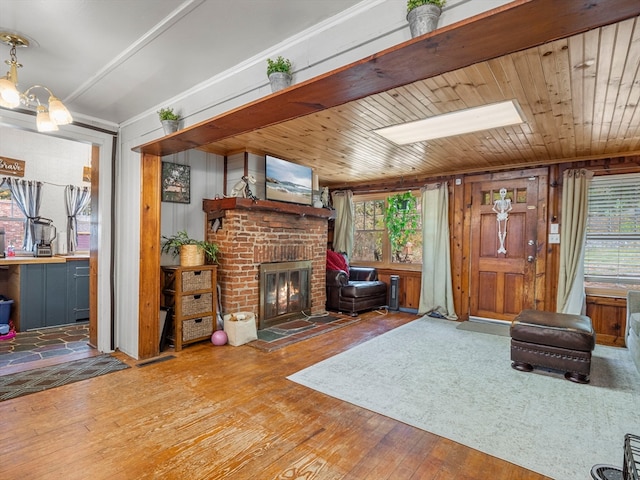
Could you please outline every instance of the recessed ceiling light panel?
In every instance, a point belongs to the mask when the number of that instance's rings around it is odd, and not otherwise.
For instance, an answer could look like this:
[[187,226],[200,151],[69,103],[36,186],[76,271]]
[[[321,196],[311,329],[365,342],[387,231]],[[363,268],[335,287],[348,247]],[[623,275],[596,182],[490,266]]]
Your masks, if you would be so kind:
[[378,134],[399,145],[404,145],[433,139],[446,137],[524,123],[524,117],[516,100],[501,102],[457,111],[431,117],[425,119],[382,128],[374,131]]

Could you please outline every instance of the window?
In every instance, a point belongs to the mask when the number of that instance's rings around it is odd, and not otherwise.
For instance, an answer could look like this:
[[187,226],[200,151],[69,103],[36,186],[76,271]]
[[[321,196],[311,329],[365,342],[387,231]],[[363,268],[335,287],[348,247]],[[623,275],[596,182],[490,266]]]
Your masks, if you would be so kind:
[[383,258],[383,244],[385,235],[384,218],[384,213],[385,203],[384,199],[372,199],[374,200],[354,201],[355,217],[355,227],[353,252],[351,261],[360,262],[382,262]]
[[[91,203],[89,203],[81,212],[76,215],[77,225],[77,251],[88,251],[90,248],[90,237],[91,215]],[[66,224],[65,226],[65,232],[66,230]]]
[[405,265],[410,269],[416,269],[422,264],[421,204],[420,198],[417,194],[418,224],[418,231],[407,244],[400,259],[392,256],[384,221],[385,211],[387,205],[386,200],[389,195],[383,194],[354,197],[355,224],[354,245],[351,261],[355,263],[378,264],[376,265],[396,268],[400,265]]
[[0,186],[0,225],[4,227],[5,231],[5,247],[14,246],[16,250],[22,248],[25,232],[25,217],[13,199],[11,193],[5,185]]
[[585,257],[585,286],[592,289],[640,290],[640,174],[595,176],[590,184]]

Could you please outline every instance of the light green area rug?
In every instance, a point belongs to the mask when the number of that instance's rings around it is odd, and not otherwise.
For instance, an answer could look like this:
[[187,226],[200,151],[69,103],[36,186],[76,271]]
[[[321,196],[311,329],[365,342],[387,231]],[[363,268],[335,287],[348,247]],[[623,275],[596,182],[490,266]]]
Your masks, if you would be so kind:
[[456,328],[460,330],[474,331],[475,332],[488,334],[499,335],[510,337],[510,323],[501,323],[478,321],[464,321],[458,323]]
[[596,464],[622,465],[624,433],[640,434],[640,375],[635,369],[626,349],[597,346],[592,361],[591,384],[585,385],[569,382],[556,372],[519,372],[510,367],[510,338],[457,329],[457,322],[424,317],[294,374],[289,379],[313,389],[444,437],[558,480],[583,480],[590,477],[591,467]]

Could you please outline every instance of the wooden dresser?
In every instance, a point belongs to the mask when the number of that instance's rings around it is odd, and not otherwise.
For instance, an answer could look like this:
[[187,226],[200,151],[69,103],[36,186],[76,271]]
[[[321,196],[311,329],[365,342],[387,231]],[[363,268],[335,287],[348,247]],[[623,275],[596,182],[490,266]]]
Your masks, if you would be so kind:
[[192,267],[174,266],[161,266],[161,306],[173,309],[173,330],[171,335],[173,339],[176,351],[180,351],[184,345],[209,339],[215,329],[217,301],[216,281],[217,267],[212,264]]

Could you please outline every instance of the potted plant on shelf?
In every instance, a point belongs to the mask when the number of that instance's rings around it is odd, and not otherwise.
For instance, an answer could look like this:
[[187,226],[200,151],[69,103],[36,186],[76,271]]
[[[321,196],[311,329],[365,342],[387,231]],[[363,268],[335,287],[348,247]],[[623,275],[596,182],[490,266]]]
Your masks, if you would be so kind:
[[217,254],[219,250],[217,244],[207,241],[190,238],[185,229],[169,237],[163,236],[161,252],[171,254],[174,258],[180,254],[180,266],[195,266],[215,263],[217,260]]
[[400,263],[409,262],[408,253],[405,248],[413,235],[417,233],[418,229],[418,222],[417,199],[410,191],[403,193],[399,193],[388,197],[387,202],[384,219],[390,241],[393,258]]
[[165,135],[171,134],[177,131],[179,127],[179,123],[180,117],[178,114],[174,113],[173,108],[162,108],[157,112],[161,121],[164,131]]
[[267,73],[271,86],[272,92],[275,92],[285,88],[291,85],[292,79],[291,71],[292,67],[291,61],[280,56],[278,56],[275,60],[267,59]]
[[412,38],[425,34],[436,29],[437,25],[442,9],[446,3],[446,0],[407,0],[407,20],[409,23]]

